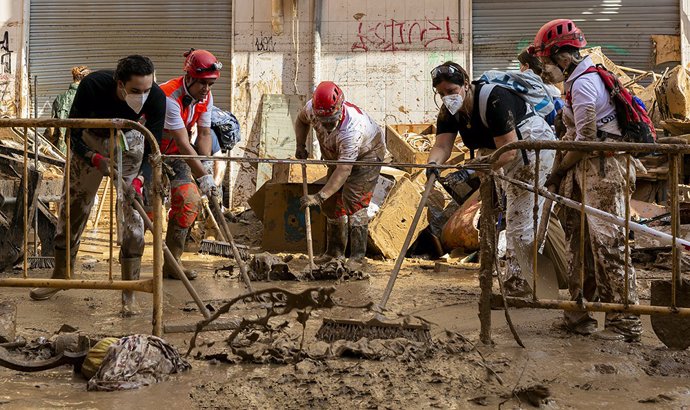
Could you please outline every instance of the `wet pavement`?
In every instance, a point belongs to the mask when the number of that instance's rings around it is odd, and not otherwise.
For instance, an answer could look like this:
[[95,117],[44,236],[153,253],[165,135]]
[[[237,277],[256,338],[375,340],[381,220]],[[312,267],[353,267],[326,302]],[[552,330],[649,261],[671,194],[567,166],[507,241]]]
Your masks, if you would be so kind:
[[[685,381],[690,375],[690,359],[687,352],[669,352],[654,335],[647,317],[643,320],[645,328],[642,343],[606,342],[569,334],[552,326],[560,316],[558,311],[512,310],[512,318],[527,348],[518,348],[507,328],[501,311],[492,312],[494,346],[477,346],[484,359],[474,351],[450,353],[444,350],[434,357],[417,361],[375,361],[348,359],[307,360],[286,365],[226,364],[191,359],[191,372],[173,376],[167,382],[135,391],[106,393],[86,391],[86,381],[66,367],[32,374],[0,369],[0,407],[11,409],[64,407],[71,408],[157,408],[163,403],[179,408],[456,408],[495,407],[504,402],[503,408],[517,408],[521,403],[510,394],[519,388],[542,384],[550,390],[545,408],[581,408],[614,406],[618,408],[683,408],[690,405],[690,388]],[[28,339],[51,335],[63,324],[68,324],[95,338],[151,332],[151,295],[137,294],[144,314],[125,319],[119,317],[120,297],[119,292],[75,290],[60,292],[51,301],[31,302],[25,289],[2,289],[2,299],[16,302],[18,307],[17,333]],[[448,330],[461,334],[473,343],[478,343],[477,299],[479,294],[477,272],[453,268],[447,273],[434,273],[432,261],[408,260],[402,270],[388,306],[393,311],[419,316],[433,323],[431,334],[438,338]],[[216,269],[231,263],[226,259],[200,255],[185,255],[186,263],[201,273],[199,279],[192,282],[202,298],[215,306],[245,291],[241,282]],[[335,301],[347,305],[362,305],[381,298],[392,262],[372,262],[370,279],[336,284]],[[194,323],[202,318],[180,281],[165,280],[165,323]],[[363,310],[339,308],[314,313],[308,323],[307,338],[314,333],[322,317],[369,318]],[[272,282],[255,284],[255,288],[280,287],[295,292],[314,286],[331,286],[333,282]],[[168,334],[163,337],[185,353],[191,334]],[[82,270],[82,277],[94,278],[107,276],[107,265],[101,259],[92,270]],[[203,333],[203,339],[223,341],[229,332]],[[251,313],[238,309],[230,312],[230,316]],[[6,278],[21,274],[16,271],[0,274]],[[144,266],[143,276],[150,275],[150,266]],[[499,377],[487,375],[487,367]],[[31,273],[48,276],[48,271]],[[298,257],[294,263],[307,263]],[[603,315],[596,316],[603,324]]]

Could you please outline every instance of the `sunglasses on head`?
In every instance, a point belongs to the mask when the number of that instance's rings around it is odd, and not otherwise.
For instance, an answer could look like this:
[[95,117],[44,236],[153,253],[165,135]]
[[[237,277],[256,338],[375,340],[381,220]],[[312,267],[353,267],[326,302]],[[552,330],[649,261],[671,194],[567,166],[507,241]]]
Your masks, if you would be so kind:
[[219,71],[222,69],[222,65],[223,66],[221,62],[217,62],[212,64],[208,67],[201,68],[197,68],[196,71],[198,73],[214,71]]
[[434,81],[437,78],[442,75],[447,76],[458,76],[462,78],[464,77],[463,73],[457,68],[453,66],[447,65],[441,65],[431,70],[431,76]]

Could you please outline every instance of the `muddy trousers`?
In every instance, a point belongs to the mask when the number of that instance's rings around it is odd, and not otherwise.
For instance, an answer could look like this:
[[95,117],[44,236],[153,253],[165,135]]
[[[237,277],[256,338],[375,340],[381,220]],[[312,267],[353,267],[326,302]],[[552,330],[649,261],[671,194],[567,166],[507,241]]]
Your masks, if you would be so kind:
[[[201,198],[190,168],[184,160],[165,160],[172,172],[169,176],[170,182],[170,207],[168,223],[166,234],[166,245],[179,263],[184,250],[187,234],[198,216],[201,205]],[[173,268],[169,263],[165,262],[163,270],[165,276],[171,278],[177,278]],[[196,278],[196,272],[191,270],[183,269],[188,279]]]
[[[53,274],[53,278],[66,278],[66,264],[57,262],[66,260],[66,250],[67,246],[66,227],[67,218],[66,207],[70,206],[70,234],[71,264],[72,272],[80,243],[80,239],[95,201],[95,197],[102,181],[103,176],[99,170],[73,152],[70,161],[70,203],[66,205],[66,196],[67,182],[66,178],[60,205],[55,241],[56,263]],[[144,224],[142,218],[129,203],[124,202],[117,205],[122,207],[122,244],[120,254],[121,259],[141,258],[144,247]],[[144,136],[137,131],[132,130],[125,133],[129,150],[123,152],[121,176],[125,184],[130,185],[132,181],[139,173],[144,151]],[[83,131],[83,140],[93,151],[109,157],[108,139],[95,135],[87,129]],[[113,184],[117,187],[117,183],[113,180]]]
[[[572,299],[576,300],[581,296],[587,301],[598,300],[602,302],[623,303],[625,292],[625,265],[628,264],[628,300],[630,304],[638,304],[639,300],[636,290],[636,276],[632,261],[625,258],[625,233],[624,228],[603,221],[591,215],[586,215],[584,233],[585,254],[584,283],[581,287],[582,256],[580,252],[581,225],[580,212],[568,208],[565,213],[565,231],[569,246],[570,271],[569,276],[569,289]],[[584,192],[585,204],[620,217],[625,218],[625,195],[631,195],[635,182],[635,169],[631,164],[630,181],[630,192],[625,192],[626,164],[624,156],[616,156],[603,159],[605,173],[601,174],[601,161],[599,157],[581,160],[568,176],[574,179],[572,198],[581,203]],[[606,313],[605,327],[625,335],[638,335],[642,332],[639,316],[623,313]],[[588,312],[565,312],[566,325],[573,326],[592,319]],[[582,177],[583,166],[586,176]]]
[[[534,204],[534,194],[511,183],[503,182],[501,185],[506,196],[506,256],[507,262],[506,283],[509,287],[524,281],[523,272],[533,270],[532,250],[535,236],[533,212]],[[528,166],[521,162],[506,173],[506,176],[534,185],[535,154],[533,152],[528,154],[530,161]],[[543,185],[553,165],[555,151],[543,150],[540,152],[539,187]],[[540,196],[538,200],[538,208],[537,215],[539,224],[545,199]],[[518,161],[523,161],[519,155]]]
[[[344,256],[349,236],[351,259],[359,263],[363,261],[366,253],[366,243],[368,236],[368,224],[369,220],[367,212],[380,172],[381,167],[373,167],[355,166],[341,189],[323,203],[322,209],[327,217],[328,224],[327,249],[325,254],[316,259],[316,263],[324,263],[330,259]],[[329,167],[328,175],[329,179],[336,167]]]

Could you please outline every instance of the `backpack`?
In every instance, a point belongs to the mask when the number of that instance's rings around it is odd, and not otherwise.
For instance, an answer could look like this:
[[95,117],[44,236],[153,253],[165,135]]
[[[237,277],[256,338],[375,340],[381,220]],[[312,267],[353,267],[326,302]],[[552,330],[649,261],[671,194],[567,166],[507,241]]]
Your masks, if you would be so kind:
[[238,121],[232,113],[220,109],[214,106],[211,115],[211,129],[216,135],[222,150],[231,150],[241,139],[240,126]]
[[[573,80],[573,84],[580,77],[585,74],[592,73],[597,73],[603,82],[615,106],[616,116],[623,135],[622,141],[637,143],[655,143],[657,137],[655,128],[644,107],[640,104],[639,100],[632,96],[629,90],[624,87],[617,76],[608,70],[601,63],[594,66],[590,67]],[[566,95],[567,103],[572,106],[572,96],[570,90]]]
[[545,118],[554,111],[554,103],[551,94],[541,78],[530,70],[523,72],[513,70],[505,71],[490,70],[483,73],[478,82],[486,84],[480,89],[479,100],[479,109],[481,120],[485,127],[489,127],[486,117],[486,107],[489,95],[495,86],[499,86],[512,92],[526,101],[538,115]]
[[[505,71],[490,70],[483,73],[477,83],[483,84],[479,91],[478,103],[478,107],[481,120],[484,126],[488,129],[487,110],[488,99],[494,87],[499,86],[506,89],[526,101],[531,108],[524,117],[516,120],[517,125],[531,116],[538,115],[545,119],[550,114],[554,112],[554,102],[550,92],[540,77],[530,70],[523,72],[513,70]],[[520,150],[523,162],[526,166],[529,163],[527,154],[525,150]],[[518,140],[522,140],[522,136],[518,127],[515,128]],[[474,153],[471,148],[470,153],[473,159]]]

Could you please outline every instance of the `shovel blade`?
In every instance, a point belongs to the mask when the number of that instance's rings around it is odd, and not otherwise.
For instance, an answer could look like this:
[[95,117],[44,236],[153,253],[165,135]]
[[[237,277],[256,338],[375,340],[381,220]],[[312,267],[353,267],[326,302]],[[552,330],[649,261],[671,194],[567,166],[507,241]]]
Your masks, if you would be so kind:
[[[672,349],[684,350],[690,346],[690,317],[683,317],[671,315],[652,315],[650,319],[654,333],[664,345]],[[654,280],[651,285],[651,304],[659,306],[670,306],[672,298],[672,284],[670,280]],[[676,307],[690,307],[690,280],[683,279],[682,284],[677,284],[676,291]]]

